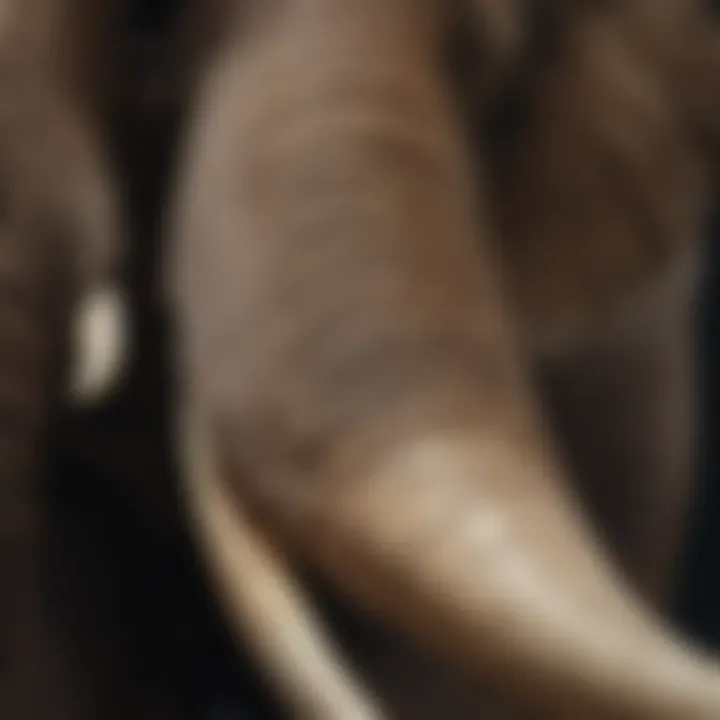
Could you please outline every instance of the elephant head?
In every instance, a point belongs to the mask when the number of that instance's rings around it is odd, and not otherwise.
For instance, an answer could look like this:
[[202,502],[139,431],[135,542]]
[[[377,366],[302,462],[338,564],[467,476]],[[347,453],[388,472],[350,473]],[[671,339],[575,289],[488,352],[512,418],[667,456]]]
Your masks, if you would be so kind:
[[[390,622],[482,684],[521,694],[529,709],[560,717],[709,720],[720,715],[720,667],[684,644],[626,588],[582,514],[553,437],[545,427],[504,286],[490,212],[477,188],[490,180],[472,161],[441,60],[448,8],[441,2],[304,0],[292,3],[277,0],[232,23],[199,99],[178,199],[171,284],[178,324],[187,445],[197,457],[190,475],[196,513],[232,614],[244,621],[263,601],[287,616],[289,588],[243,601],[239,571],[247,565],[248,547],[282,573],[276,551],[262,551],[267,538],[293,560],[309,562],[368,611]],[[361,701],[357,717],[372,717],[376,710]],[[262,540],[251,540],[252,526],[262,528]]]

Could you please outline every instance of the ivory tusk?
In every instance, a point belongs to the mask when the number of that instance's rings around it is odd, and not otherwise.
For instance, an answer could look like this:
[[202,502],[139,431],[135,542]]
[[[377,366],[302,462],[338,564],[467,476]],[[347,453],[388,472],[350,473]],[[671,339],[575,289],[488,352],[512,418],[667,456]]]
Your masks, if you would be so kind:
[[185,487],[195,528],[234,630],[239,639],[250,643],[255,656],[294,716],[308,720],[384,720],[385,716],[377,702],[353,675],[327,635],[320,619],[280,554],[268,539],[224,492],[208,447],[196,426],[184,435],[186,467]]

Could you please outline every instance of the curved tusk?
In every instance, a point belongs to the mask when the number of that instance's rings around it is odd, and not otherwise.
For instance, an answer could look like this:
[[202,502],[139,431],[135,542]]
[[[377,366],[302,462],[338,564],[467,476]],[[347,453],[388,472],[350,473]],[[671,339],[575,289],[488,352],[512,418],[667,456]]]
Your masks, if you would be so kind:
[[68,392],[71,403],[78,405],[85,405],[97,402],[117,385],[127,359],[129,342],[127,302],[121,290],[113,285],[106,285],[82,295],[73,320],[72,336],[74,345],[71,360],[71,368]]
[[195,425],[183,434],[183,450],[186,462],[186,489],[196,530],[210,563],[215,580],[237,635],[252,646],[255,656],[295,716],[312,720],[381,720],[385,717],[378,704],[357,681],[325,632],[320,620],[279,553],[241,509],[231,508],[232,502],[223,489],[205,439]]
[[[293,533],[287,522],[283,528],[289,541],[368,608],[441,653],[482,682],[527,701],[530,710],[548,712],[549,716],[612,720],[717,720],[720,716],[720,669],[674,638],[620,582],[559,483],[560,474],[525,445],[504,437],[489,437],[487,430],[430,436],[398,448],[371,467],[367,464],[334,468],[331,476],[337,479],[320,504],[304,506],[304,532]],[[288,504],[277,517],[298,515]]]

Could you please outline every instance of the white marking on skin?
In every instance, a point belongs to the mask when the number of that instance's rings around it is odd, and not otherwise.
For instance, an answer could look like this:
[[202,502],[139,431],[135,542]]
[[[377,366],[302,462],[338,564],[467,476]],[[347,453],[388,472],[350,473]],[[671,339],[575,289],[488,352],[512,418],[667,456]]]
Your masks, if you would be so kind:
[[99,400],[117,384],[128,355],[128,322],[126,301],[119,289],[112,285],[102,287],[87,294],[82,298],[74,317],[73,338],[74,343],[69,388],[70,399],[75,404],[91,404]]

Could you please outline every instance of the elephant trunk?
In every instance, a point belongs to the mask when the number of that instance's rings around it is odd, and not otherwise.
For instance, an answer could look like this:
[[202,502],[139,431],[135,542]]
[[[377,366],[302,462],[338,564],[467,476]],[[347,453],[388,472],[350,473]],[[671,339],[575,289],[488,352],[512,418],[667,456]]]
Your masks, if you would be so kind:
[[[342,3],[318,1],[292,4],[258,42],[227,58],[208,88],[190,156],[191,172],[181,194],[174,286],[193,422],[205,423],[219,470],[279,547],[303,556],[367,608],[453,661],[481,682],[520,693],[528,706],[558,716],[623,720],[711,720],[720,717],[720,670],[671,636],[618,580],[567,491],[563,474],[543,438],[512,338],[477,190],[430,41],[414,29],[405,0]],[[242,583],[242,570],[222,556],[233,551],[214,536],[212,551],[225,588]],[[194,476],[196,499],[209,491],[218,478]],[[205,502],[195,499],[201,525],[214,527]],[[248,608],[230,608],[241,624]]]

